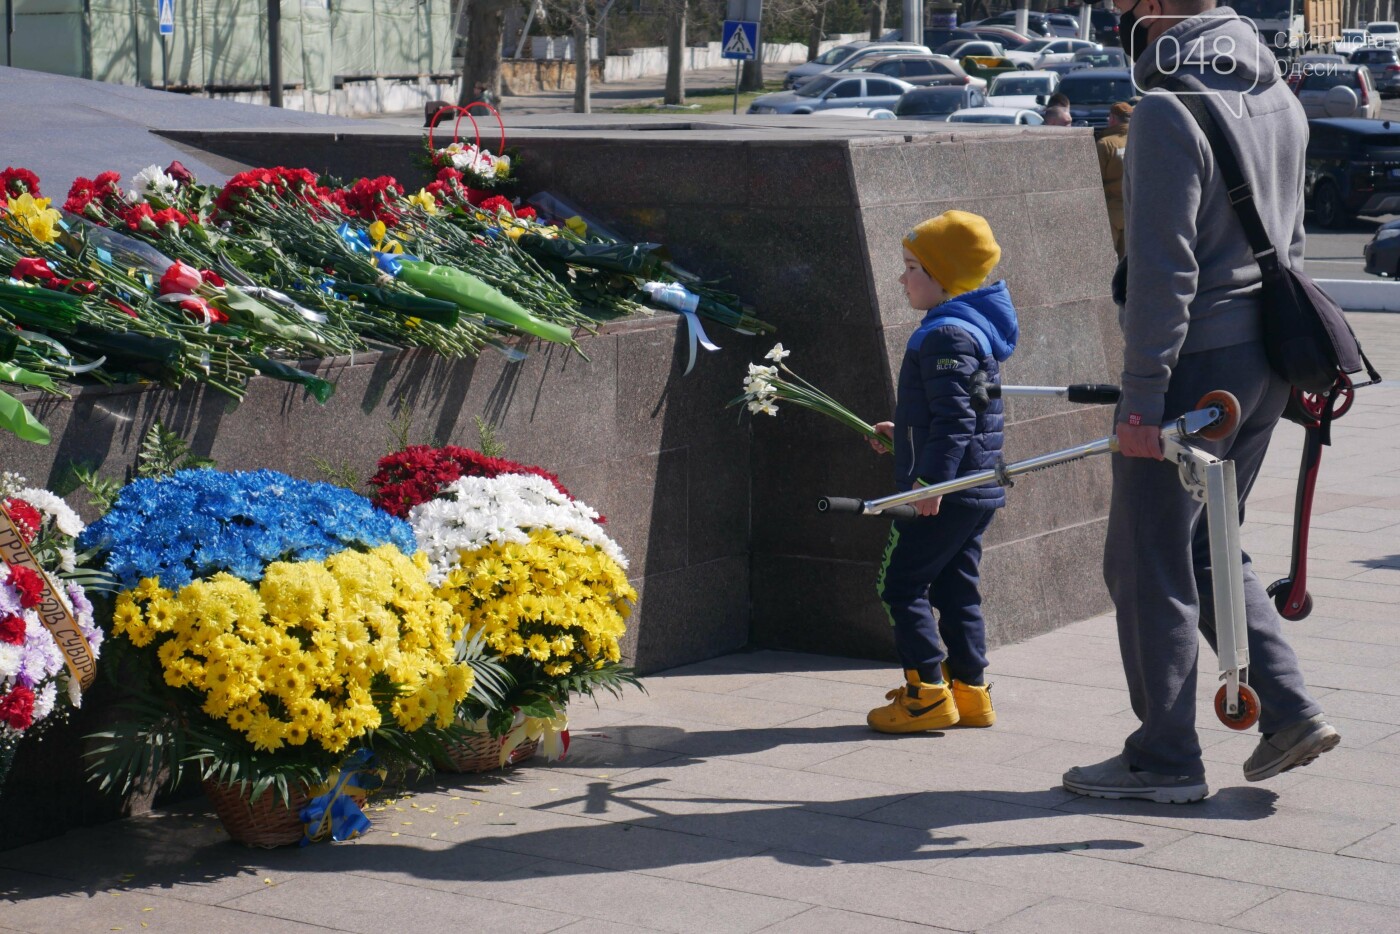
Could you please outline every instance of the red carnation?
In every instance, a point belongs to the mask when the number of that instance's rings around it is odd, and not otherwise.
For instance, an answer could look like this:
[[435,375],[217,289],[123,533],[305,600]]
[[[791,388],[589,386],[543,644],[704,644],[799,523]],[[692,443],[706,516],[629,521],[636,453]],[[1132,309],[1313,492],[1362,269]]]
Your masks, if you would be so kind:
[[29,568],[18,565],[10,565],[8,583],[18,592],[21,606],[25,608],[31,608],[39,605],[42,600],[43,590],[43,581],[37,573]]
[[0,618],[0,642],[16,645],[24,644],[27,627],[25,620],[16,614],[7,614]]
[[26,193],[36,198],[41,197],[38,177],[30,170],[23,168],[7,167],[0,175],[0,187],[7,196],[16,198]]
[[481,201],[477,206],[479,209],[490,214],[494,215],[503,209],[509,216],[515,216],[515,211],[509,200],[502,196],[494,196]]
[[25,257],[18,260],[15,264],[10,274],[14,278],[20,280],[31,279],[47,279],[55,277],[55,273],[48,265],[46,260],[42,258]]
[[18,684],[0,699],[0,722],[17,731],[25,730],[32,725],[35,697],[32,689]]
[[26,542],[31,543],[37,536],[42,526],[42,515],[33,505],[24,500],[16,498],[9,498],[4,501],[5,510]]
[[516,209],[515,213],[517,217],[523,219],[537,219],[538,215],[536,210],[532,207],[527,206]]
[[140,231],[148,233],[154,232],[159,228],[155,219],[155,212],[147,202],[139,202],[128,207],[121,212],[121,216],[127,227],[133,231]]
[[463,476],[495,477],[501,474],[530,474],[548,479],[565,497],[573,498],[556,476],[538,467],[521,464],[501,458],[492,458],[473,450],[454,446],[435,448],[419,445],[380,459],[378,471],[368,482],[374,489],[370,497],[376,506],[400,518],[406,518],[413,506],[436,498],[444,487]]
[[167,208],[154,213],[152,219],[157,226],[164,229],[172,223],[178,228],[184,228],[190,221],[189,217],[179,210],[172,208]]
[[120,179],[119,173],[112,171],[108,171],[99,174],[94,180],[93,184],[99,197],[103,197],[117,192]]
[[216,271],[205,269],[200,271],[204,283],[220,288],[226,287],[226,282]]
[[469,187],[465,188],[467,201],[474,206],[481,206],[486,202],[497,196],[493,196],[490,192]]

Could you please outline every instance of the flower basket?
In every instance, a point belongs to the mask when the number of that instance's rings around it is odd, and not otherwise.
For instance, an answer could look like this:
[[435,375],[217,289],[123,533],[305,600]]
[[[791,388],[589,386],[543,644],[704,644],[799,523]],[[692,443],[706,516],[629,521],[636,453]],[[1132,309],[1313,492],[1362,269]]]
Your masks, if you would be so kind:
[[[300,813],[312,797],[305,785],[298,785],[292,792],[290,802],[284,802],[273,789],[266,790],[255,802],[250,800],[251,790],[247,784],[229,785],[206,779],[201,785],[223,826],[233,841],[252,847],[271,848],[298,843],[304,836],[304,826],[300,818]],[[367,794],[348,791],[357,804],[363,807]]]
[[[440,771],[458,773],[481,773],[501,768],[500,753],[504,737],[494,737],[488,732],[478,732],[445,747],[445,754],[436,764]],[[504,767],[509,768],[520,764],[535,756],[539,747],[539,740],[526,740],[512,751]]]

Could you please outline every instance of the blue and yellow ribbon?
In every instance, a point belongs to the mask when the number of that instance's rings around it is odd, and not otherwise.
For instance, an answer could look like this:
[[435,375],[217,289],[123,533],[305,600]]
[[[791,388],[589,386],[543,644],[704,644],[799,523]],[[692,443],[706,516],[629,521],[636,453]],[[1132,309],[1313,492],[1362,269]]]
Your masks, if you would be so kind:
[[377,759],[371,750],[362,748],[347,758],[322,787],[329,789],[312,798],[302,809],[299,816],[304,825],[304,836],[299,845],[303,846],[328,839],[338,842],[354,839],[370,829],[372,824],[352,795],[353,791],[367,793],[382,787],[386,771],[378,766]]

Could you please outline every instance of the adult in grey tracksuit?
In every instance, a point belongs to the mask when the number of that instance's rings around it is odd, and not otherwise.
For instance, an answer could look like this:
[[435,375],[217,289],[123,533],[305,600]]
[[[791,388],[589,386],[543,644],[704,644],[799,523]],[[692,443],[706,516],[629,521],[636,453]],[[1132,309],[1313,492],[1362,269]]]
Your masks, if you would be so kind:
[[[1125,166],[1126,299],[1118,310],[1126,351],[1116,429],[1124,455],[1114,456],[1112,494],[1103,572],[1116,607],[1120,645],[1132,706],[1142,725],[1127,739],[1121,757],[1066,772],[1065,787],[1083,794],[1179,802],[1198,800],[1208,794],[1196,729],[1198,628],[1215,644],[1209,553],[1203,507],[1181,488],[1175,464],[1162,460],[1156,426],[1189,410],[1210,390],[1229,389],[1242,403],[1241,424],[1230,438],[1200,446],[1235,462],[1242,510],[1288,396],[1289,386],[1267,365],[1261,341],[1260,274],[1211,151],[1198,125],[1173,93],[1151,92],[1136,106]],[[1308,128],[1302,107],[1276,73],[1273,56],[1259,41],[1257,32],[1229,8],[1207,8],[1211,0],[1140,0],[1138,17],[1162,12],[1188,16],[1161,30],[1137,57],[1133,78],[1146,90],[1174,71],[1210,94],[1205,99],[1235,149],[1272,241],[1289,264],[1303,261],[1304,159]],[[1320,706],[1307,694],[1295,654],[1283,637],[1278,617],[1246,554],[1244,567],[1250,650],[1249,682],[1262,699],[1261,744],[1244,768],[1253,781],[1301,764],[1337,744],[1336,731],[1320,719]]]

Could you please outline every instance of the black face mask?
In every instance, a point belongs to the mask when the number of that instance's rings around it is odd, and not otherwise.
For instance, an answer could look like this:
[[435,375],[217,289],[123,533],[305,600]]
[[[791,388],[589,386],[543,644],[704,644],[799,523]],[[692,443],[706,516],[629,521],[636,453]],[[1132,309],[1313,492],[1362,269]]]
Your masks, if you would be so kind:
[[1138,56],[1146,50],[1148,43],[1148,26],[1139,20],[1135,13],[1136,8],[1143,0],[1138,0],[1131,9],[1120,16],[1119,27],[1119,33],[1125,54],[1130,62],[1136,62]]

